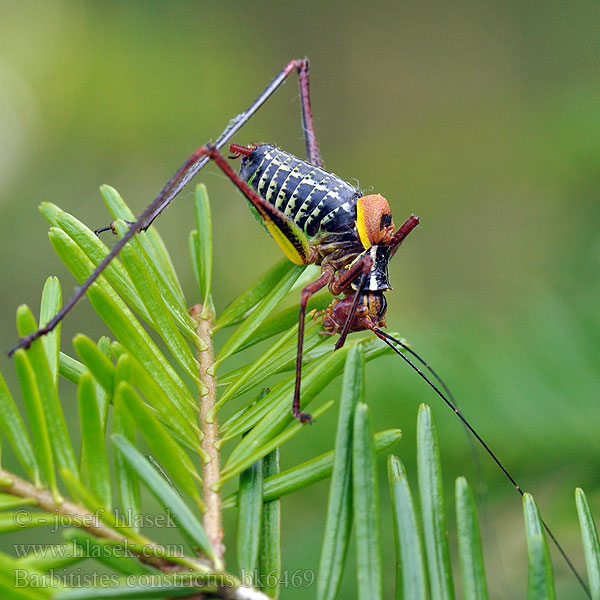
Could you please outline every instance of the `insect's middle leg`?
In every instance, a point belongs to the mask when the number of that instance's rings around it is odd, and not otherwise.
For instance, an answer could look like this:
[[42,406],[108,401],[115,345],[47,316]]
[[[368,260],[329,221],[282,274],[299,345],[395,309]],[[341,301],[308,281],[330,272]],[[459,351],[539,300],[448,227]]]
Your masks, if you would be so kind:
[[333,277],[333,270],[329,267],[325,267],[322,272],[321,276],[315,281],[309,284],[302,290],[300,302],[298,332],[298,341],[296,363],[296,375],[292,411],[293,416],[297,418],[303,423],[312,421],[311,415],[300,411],[300,389],[304,331],[306,311],[306,307],[309,299],[313,294],[329,284]]

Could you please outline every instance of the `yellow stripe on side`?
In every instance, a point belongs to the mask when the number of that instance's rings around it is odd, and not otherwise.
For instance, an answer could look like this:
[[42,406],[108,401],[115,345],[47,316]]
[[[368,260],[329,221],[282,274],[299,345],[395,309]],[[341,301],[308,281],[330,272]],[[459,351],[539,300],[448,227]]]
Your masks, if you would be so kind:
[[372,246],[367,231],[366,217],[364,209],[364,197],[357,199],[357,217],[356,224],[359,236],[362,244],[366,251],[368,249]]
[[303,256],[297,250],[292,243],[276,225],[270,220],[265,219],[264,222],[268,230],[276,242],[289,260],[295,264],[300,265],[306,264]]

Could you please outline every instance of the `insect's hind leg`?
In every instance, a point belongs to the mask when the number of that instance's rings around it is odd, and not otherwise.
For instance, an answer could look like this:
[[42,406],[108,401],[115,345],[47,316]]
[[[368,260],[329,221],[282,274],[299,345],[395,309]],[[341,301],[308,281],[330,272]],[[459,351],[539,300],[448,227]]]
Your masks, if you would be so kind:
[[[194,152],[162,189],[152,202],[130,227],[123,237],[115,244],[110,252],[51,321],[44,327],[31,334],[20,339],[17,345],[7,352],[10,357],[19,348],[28,348],[34,340],[53,330],[85,293],[109,263],[116,257],[127,242],[138,232],[145,231],[187,184],[210,160],[206,152],[207,146],[201,146]],[[315,136],[310,105],[308,66],[308,59],[294,59],[289,62],[272,80],[250,106],[231,121],[216,140],[214,147],[218,150],[231,140],[246,123],[282,84],[294,70],[298,72],[302,105],[302,115],[308,158],[314,164],[320,166],[322,162]]]
[[[231,120],[227,126],[212,145],[217,150],[222,149],[254,115],[266,101],[287,79],[294,70],[298,73],[300,92],[302,116],[302,123],[308,161],[317,166],[322,166],[322,161],[315,133],[310,100],[309,71],[309,62],[307,58],[290,60],[248,108]],[[163,188],[153,204],[155,208],[143,222],[139,230],[144,232],[154,220],[169,204],[172,200],[181,190],[209,161],[209,157],[199,153],[203,147],[195,151]]]
[[[308,162],[317,167],[322,167],[323,163],[317,141],[312,113],[310,94],[309,65],[307,58],[290,61],[283,72],[297,69],[299,81],[303,133],[305,140],[306,154]],[[232,144],[234,148],[241,149],[243,154],[247,154],[244,149],[250,150],[251,146],[245,147]],[[220,140],[222,135],[215,145],[218,149],[221,148]]]
[[[207,144],[200,147],[193,153],[166,184],[143,214],[132,226],[136,231],[145,231],[187,184],[210,160],[204,149],[211,146],[219,150],[225,146],[254,115],[277,89],[284,83],[291,73],[297,70],[299,81],[302,117],[302,124],[308,161],[315,166],[322,167],[322,161],[315,133],[310,100],[309,71],[309,63],[307,58],[290,60],[247,109],[232,119],[213,144]],[[97,229],[98,232],[110,230],[112,226]]]
[[307,160],[312,164],[319,167],[323,167],[323,164],[316,138],[312,113],[310,97],[309,72],[309,63],[307,58],[297,61],[296,67],[298,72],[300,91],[302,114],[302,124],[306,147]]

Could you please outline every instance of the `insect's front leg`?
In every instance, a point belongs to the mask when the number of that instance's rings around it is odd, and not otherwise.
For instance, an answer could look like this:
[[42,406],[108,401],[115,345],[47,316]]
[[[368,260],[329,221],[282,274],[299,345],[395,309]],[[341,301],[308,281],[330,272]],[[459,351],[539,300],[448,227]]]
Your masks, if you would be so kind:
[[364,288],[365,282],[373,264],[373,259],[367,254],[359,258],[350,268],[343,272],[334,280],[330,286],[330,290],[332,294],[337,295],[341,293],[358,277],[358,283],[351,308],[349,312],[335,347],[336,350],[342,347],[350,330],[351,325],[357,310],[361,294]]

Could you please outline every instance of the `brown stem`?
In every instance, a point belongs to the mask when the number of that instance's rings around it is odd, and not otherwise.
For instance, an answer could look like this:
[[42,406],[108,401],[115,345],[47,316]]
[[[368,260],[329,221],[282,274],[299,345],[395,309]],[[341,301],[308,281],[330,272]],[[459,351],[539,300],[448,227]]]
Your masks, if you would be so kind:
[[[37,507],[49,513],[66,517],[70,523],[87,531],[96,537],[108,539],[124,543],[133,554],[140,553],[139,559],[143,562],[154,566],[164,572],[175,573],[190,569],[197,570],[200,576],[206,578],[209,585],[211,575],[214,579],[215,587],[208,596],[225,600],[271,600],[268,596],[256,589],[243,586],[235,577],[226,573],[209,573],[205,565],[190,557],[181,557],[186,562],[178,565],[169,559],[154,555],[148,551],[152,549],[165,553],[167,549],[138,534],[132,539],[102,522],[97,514],[90,512],[87,508],[67,500],[56,501],[51,490],[39,488],[13,473],[0,468],[0,491],[19,497],[35,499]],[[206,593],[201,593],[197,598],[206,598]]]
[[207,348],[203,350],[198,349],[199,377],[208,390],[206,394],[199,397],[199,415],[200,427],[203,433],[201,444],[202,449],[208,458],[202,465],[203,483],[203,499],[206,509],[203,515],[203,524],[206,532],[213,545],[218,556],[222,559],[225,549],[222,541],[223,537],[221,499],[221,493],[213,490],[213,485],[220,480],[220,455],[217,444],[218,440],[218,424],[216,419],[209,416],[216,403],[216,377],[210,372],[214,364],[214,359],[211,329],[214,315],[209,314],[208,318],[202,317],[202,305],[196,304],[189,310],[197,325],[196,332]]
[[154,556],[147,550],[154,549],[161,549],[160,545],[154,543],[140,535],[136,533],[136,539],[132,539],[102,522],[99,514],[90,512],[87,508],[67,500],[55,500],[54,494],[49,490],[39,488],[12,473],[0,468],[0,488],[2,492],[25,498],[34,498],[38,507],[49,513],[66,517],[66,522],[83,529],[87,531],[96,537],[108,539],[125,543],[133,553],[137,553],[137,548],[143,554],[140,558],[145,562],[153,565],[165,571],[177,569],[173,562],[158,556]]

